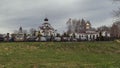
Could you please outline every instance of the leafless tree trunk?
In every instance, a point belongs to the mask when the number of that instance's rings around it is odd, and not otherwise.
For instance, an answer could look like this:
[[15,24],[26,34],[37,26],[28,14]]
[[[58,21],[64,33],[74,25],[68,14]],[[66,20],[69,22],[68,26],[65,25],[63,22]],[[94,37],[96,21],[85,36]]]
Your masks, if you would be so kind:
[[[86,30],[86,25],[88,21],[83,20],[85,19],[80,20],[74,19],[69,19],[67,22],[67,30],[68,28],[67,32],[68,34],[73,33],[84,33]],[[90,22],[89,21],[89,23],[90,23]]]
[[67,34],[72,33],[72,23],[70,18],[67,22],[67,30],[68,28],[67,33],[69,33]]
[[118,21],[114,23],[113,24],[111,28],[111,36],[116,38],[120,38],[120,22]]

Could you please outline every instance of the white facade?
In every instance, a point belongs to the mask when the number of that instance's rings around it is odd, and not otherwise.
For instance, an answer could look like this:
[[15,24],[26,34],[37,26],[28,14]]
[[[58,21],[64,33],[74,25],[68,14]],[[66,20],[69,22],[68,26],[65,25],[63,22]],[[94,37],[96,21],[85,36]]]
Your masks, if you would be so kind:
[[43,36],[49,36],[53,35],[54,37],[55,33],[55,29],[51,26],[51,23],[50,25],[47,18],[45,20],[44,18],[44,23],[43,23],[41,27],[40,25],[40,32],[42,35]]

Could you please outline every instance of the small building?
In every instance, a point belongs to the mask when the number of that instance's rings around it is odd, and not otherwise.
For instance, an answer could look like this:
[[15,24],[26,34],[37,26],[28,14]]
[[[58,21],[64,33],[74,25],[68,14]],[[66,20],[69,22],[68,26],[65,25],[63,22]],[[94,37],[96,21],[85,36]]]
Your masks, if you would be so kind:
[[18,31],[12,34],[14,37],[14,41],[24,41],[26,33],[23,31],[22,27],[20,27]]

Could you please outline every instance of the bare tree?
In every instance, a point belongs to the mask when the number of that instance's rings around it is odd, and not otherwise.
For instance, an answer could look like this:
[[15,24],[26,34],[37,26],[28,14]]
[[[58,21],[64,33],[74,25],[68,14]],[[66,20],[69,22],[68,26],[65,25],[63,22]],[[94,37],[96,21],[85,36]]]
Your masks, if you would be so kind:
[[72,33],[72,25],[71,18],[67,21],[66,25],[67,24],[68,31],[66,32],[68,33]]
[[111,36],[116,38],[120,38],[120,21],[116,21],[115,24],[114,22],[111,28]]
[[18,32],[18,30],[14,30],[14,34],[17,34]]
[[[114,16],[118,18],[119,22],[120,20],[120,5],[118,9],[114,11]],[[117,3],[119,2],[120,4],[120,0],[112,0]]]
[[119,18],[120,16],[120,8],[118,8],[118,9],[114,11],[114,16]]
[[110,32],[110,27],[103,25],[105,26],[98,27],[97,30],[100,31],[105,31]]
[[31,33],[29,34],[35,35],[36,30],[37,29],[31,28],[29,32]]
[[23,33],[26,34],[28,33],[27,30],[23,30]]
[[80,28],[80,32],[84,32],[86,29],[86,23],[84,19],[82,19],[81,22]]
[[[120,5],[117,10],[114,11],[114,15],[117,19],[116,22],[114,22],[111,28],[111,36],[115,38],[120,38]],[[112,1],[116,4],[119,4],[120,2],[120,0],[114,0]]]
[[72,21],[72,33],[77,33],[76,28],[77,30],[77,21],[78,20],[74,19]]
[[120,1],[120,0],[114,0],[112,1],[118,1],[116,2]]

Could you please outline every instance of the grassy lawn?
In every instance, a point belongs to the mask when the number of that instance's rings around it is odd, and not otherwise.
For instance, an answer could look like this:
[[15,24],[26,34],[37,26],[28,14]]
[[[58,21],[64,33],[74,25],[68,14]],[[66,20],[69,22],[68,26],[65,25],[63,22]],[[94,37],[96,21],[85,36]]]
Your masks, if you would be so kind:
[[9,43],[1,42],[0,45],[0,68],[120,68],[120,43],[114,42],[19,42]]

